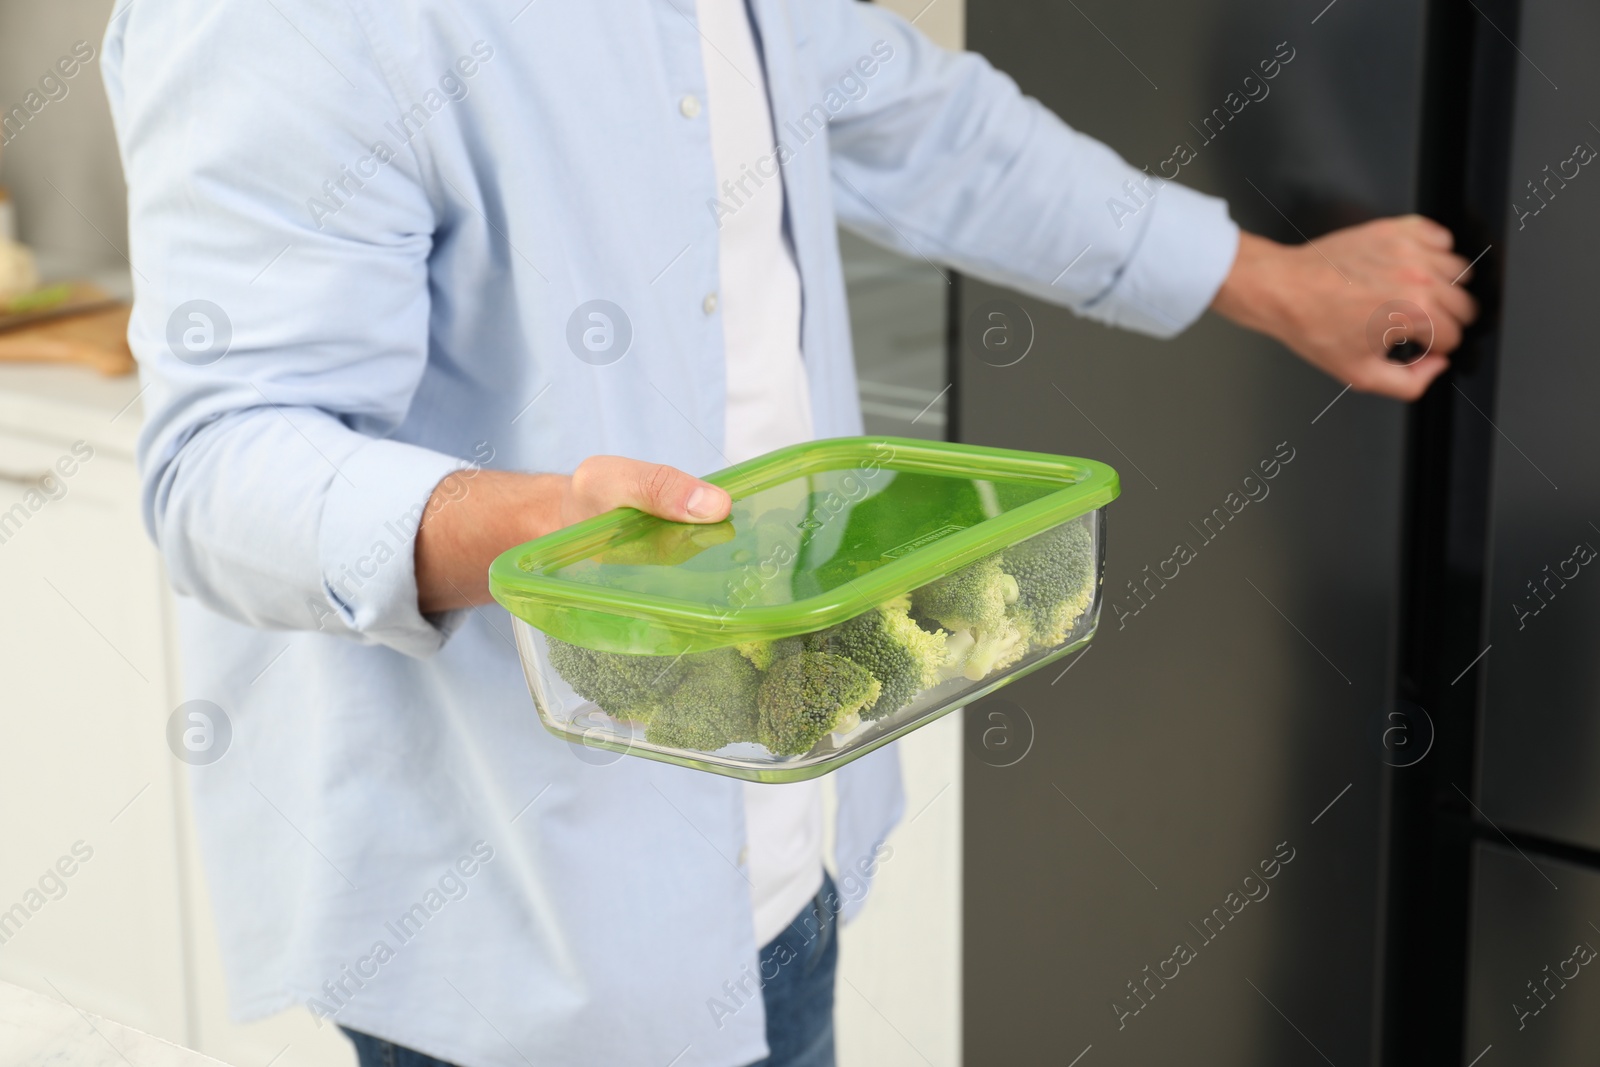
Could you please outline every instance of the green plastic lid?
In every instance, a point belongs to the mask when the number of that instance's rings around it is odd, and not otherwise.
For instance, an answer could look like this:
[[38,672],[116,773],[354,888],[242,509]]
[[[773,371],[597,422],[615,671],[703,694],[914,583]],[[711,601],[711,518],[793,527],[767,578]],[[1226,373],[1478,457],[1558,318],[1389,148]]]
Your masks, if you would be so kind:
[[723,470],[705,479],[727,490],[734,501],[727,521],[708,525],[673,523],[630,509],[614,510],[509,550],[494,560],[489,575],[492,594],[508,610],[541,631],[577,645],[608,652],[673,655],[801,634],[836,624],[1021,540],[1107,504],[1121,491],[1116,470],[1096,461],[985,447],[887,437],[828,439],[789,447]]

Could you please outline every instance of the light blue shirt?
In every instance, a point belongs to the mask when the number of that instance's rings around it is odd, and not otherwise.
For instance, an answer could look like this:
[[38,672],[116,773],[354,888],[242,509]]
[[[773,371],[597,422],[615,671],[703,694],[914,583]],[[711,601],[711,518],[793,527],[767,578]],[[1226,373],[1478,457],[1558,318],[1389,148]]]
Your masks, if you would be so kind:
[[[557,3],[514,0],[137,0],[120,8],[105,41],[105,71],[128,179],[136,304],[130,337],[148,387],[141,451],[145,516],[178,592],[187,695],[219,705],[232,730],[226,755],[193,771],[197,821],[236,1014],[251,1018],[294,1004],[470,1067],[578,1064],[737,1065],[765,1055],[738,782],[636,759],[576,750],[540,729],[499,607],[425,618],[417,611],[411,537],[422,507],[443,475],[466,465],[569,472],[587,455],[613,452],[705,473],[723,466],[724,357],[718,312],[717,218],[738,191],[716,189],[695,13],[688,0]],[[1171,184],[1158,189],[1101,144],[1071,130],[976,56],[944,53],[890,12],[844,0],[754,0],[804,301],[801,335],[819,437],[860,432],[836,225],[1115,324],[1169,336],[1200,315],[1231,264],[1238,236],[1223,203]],[[853,910],[902,803],[893,747],[839,771],[838,871]],[[575,311],[594,299],[622,308],[631,337],[620,360],[568,343]]]

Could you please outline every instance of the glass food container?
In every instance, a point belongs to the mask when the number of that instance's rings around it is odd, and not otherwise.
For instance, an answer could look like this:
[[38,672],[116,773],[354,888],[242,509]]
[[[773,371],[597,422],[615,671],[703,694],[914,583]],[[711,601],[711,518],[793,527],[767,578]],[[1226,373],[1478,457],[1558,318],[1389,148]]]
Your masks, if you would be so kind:
[[1119,494],[1118,474],[1100,462],[1051,455],[887,437],[828,439],[779,450],[708,477],[734,500],[728,520],[713,525],[678,524],[621,508],[502,553],[489,570],[492,594],[512,615],[524,671],[541,721],[552,733],[574,742],[753,781],[797,781],[822,775],[1088,643],[1098,623],[1104,546],[1103,508]]

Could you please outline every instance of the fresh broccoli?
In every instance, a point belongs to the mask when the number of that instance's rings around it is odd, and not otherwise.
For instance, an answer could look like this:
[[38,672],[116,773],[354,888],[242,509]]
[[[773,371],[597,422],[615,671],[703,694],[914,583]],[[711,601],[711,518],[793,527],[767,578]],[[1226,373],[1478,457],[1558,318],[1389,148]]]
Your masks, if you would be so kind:
[[918,692],[938,683],[946,655],[946,633],[942,630],[924,631],[910,616],[911,596],[905,594],[857,617],[807,637],[805,643],[808,649],[842,655],[867,668],[882,686],[880,696],[860,712],[862,719],[877,720],[905,706]]
[[959,664],[948,664],[945,675],[950,677],[950,671],[959,665],[960,675],[975,682],[996,671],[1005,669],[1020,661],[1028,652],[1031,623],[1027,616],[1008,612],[999,625],[987,631],[975,631],[973,648]]
[[732,646],[758,670],[764,671],[770,668],[775,658],[777,649],[777,641],[755,640],[736,644]]
[[778,756],[805,754],[832,731],[848,731],[903,708],[922,691],[958,676],[976,681],[1018,663],[1027,654],[1061,645],[1093,602],[1097,572],[1092,530],[1083,523],[1069,523],[1037,535],[837,625],[801,637],[741,642],[730,647],[675,658],[596,652],[550,637],[549,661],[576,693],[615,718],[644,724],[646,741],[671,747],[712,751],[732,743],[758,741]]
[[866,668],[845,657],[826,652],[806,651],[780,659],[763,675],[758,698],[759,719],[758,740],[776,755],[799,755],[807,752],[831,731],[852,729],[859,724],[860,711],[878,700],[882,686]]
[[970,630],[979,633],[994,630],[1002,624],[1007,605],[1017,600],[1019,590],[1016,580],[1001,569],[1001,554],[996,553],[919,588],[911,594],[913,613],[920,619],[931,620],[950,631]]
[[1008,610],[1020,600],[1020,589],[1017,579],[1002,569],[1002,553],[995,553],[916,590],[912,595],[912,613],[920,619],[931,620],[951,631],[942,678],[962,676],[975,681],[1020,659],[1028,650],[1027,621]]
[[548,636],[549,660],[562,679],[582,698],[592,702],[613,718],[648,723],[666,698],[686,676],[672,657],[625,654],[595,651]]
[[1060,645],[1092,602],[1097,571],[1092,533],[1083,523],[1071,523],[1054,528],[1004,550],[1003,567],[1018,581],[1019,595],[1014,612],[1027,618],[1031,626],[1031,648],[1040,649]]
[[766,671],[778,660],[795,654],[811,646],[806,643],[813,635],[806,635],[802,637],[787,637],[770,640],[755,640],[736,643],[733,647],[760,671]]
[[712,751],[733,743],[757,740],[757,697],[763,676],[736,650],[729,648],[683,657],[677,669],[682,672],[682,681],[666,696],[646,727],[646,741],[667,746]]

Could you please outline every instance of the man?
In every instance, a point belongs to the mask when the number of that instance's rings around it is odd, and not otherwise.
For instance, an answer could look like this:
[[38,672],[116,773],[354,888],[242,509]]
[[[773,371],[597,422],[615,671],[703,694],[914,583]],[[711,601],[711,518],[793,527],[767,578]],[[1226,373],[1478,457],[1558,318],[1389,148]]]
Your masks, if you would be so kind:
[[[823,873],[821,809],[815,785],[755,787],[631,758],[594,766],[537,727],[502,616],[487,605],[486,564],[502,549],[621,504],[691,523],[724,518],[727,496],[694,476],[798,440],[859,432],[836,225],[1130,329],[1171,336],[1212,306],[1359,388],[1414,399],[1441,370],[1473,311],[1447,231],[1420,218],[1381,221],[1292,248],[1238,233],[1222,202],[1146,177],[1055,118],[976,56],[944,54],[892,13],[842,0],[626,0],[573,4],[454,0],[159,0],[125,6],[106,35],[106,72],[128,177],[138,298],[131,336],[148,384],[142,451],[146,516],[178,591],[188,691],[225,709],[236,751],[194,773],[196,810],[236,1015],[253,1018],[298,1003],[352,1031],[364,1063],[446,1061],[471,1067],[525,1064],[831,1064],[834,912],[852,912],[901,803],[892,747],[839,771],[838,890]],[[1363,337],[1371,310],[1397,297],[1422,306],[1435,325],[1433,352],[1408,366],[1385,360]],[[1104,206],[1133,182],[1139,210],[1113,218]]]

